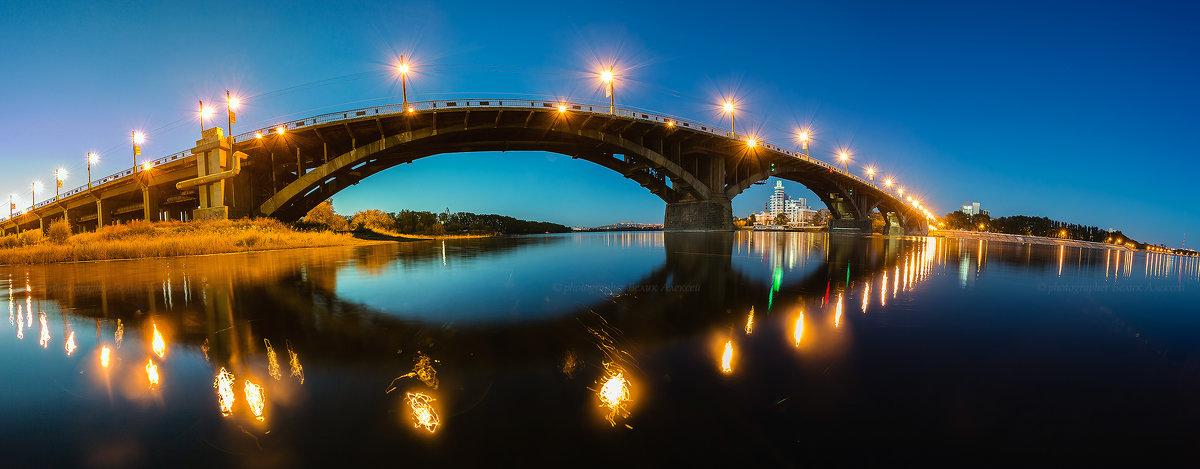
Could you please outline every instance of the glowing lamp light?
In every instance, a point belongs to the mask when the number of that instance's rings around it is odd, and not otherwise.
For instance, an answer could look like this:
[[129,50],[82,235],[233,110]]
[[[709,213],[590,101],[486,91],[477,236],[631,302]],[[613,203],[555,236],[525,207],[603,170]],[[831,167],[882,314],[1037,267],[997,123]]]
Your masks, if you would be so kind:
[[56,180],[61,181],[65,181],[67,177],[67,172],[64,168],[60,168],[55,170],[55,172]]
[[255,137],[256,139],[260,139],[263,138],[263,133],[260,131],[259,131],[255,133]]
[[415,112],[415,108],[410,106],[407,110],[407,112],[411,113]]
[[885,180],[885,186],[890,187],[893,185],[893,182],[891,178]]
[[275,133],[278,135],[282,135],[286,132],[286,128],[284,126],[280,125],[275,128]]
[[199,112],[201,118],[206,119],[211,119],[214,112],[213,108],[209,107],[202,107]]
[[557,107],[559,113],[565,113],[567,109],[566,105],[563,104],[559,104]]
[[144,143],[145,139],[145,134],[142,132],[134,132],[133,135],[133,142],[138,145],[140,145]]
[[747,140],[747,147],[752,148],[756,147],[757,143],[756,139],[751,138]]
[[867,174],[870,176],[874,176],[875,172],[874,168],[869,168],[871,167],[867,168]]
[[147,171],[151,169],[152,168],[152,164],[151,162],[147,162],[142,165],[142,169],[143,171]]
[[670,120],[668,120],[667,119],[666,124],[668,127],[674,127],[675,125],[674,121]]
[[409,72],[409,68],[407,64],[405,63],[401,63],[398,67],[398,72],[403,75],[408,73]]
[[844,162],[848,160],[849,156],[847,152],[843,151],[839,153],[839,158]]
[[904,194],[904,190],[903,187],[899,187],[901,188],[898,188],[898,193],[899,195],[903,195]]
[[234,97],[231,97],[228,101],[228,106],[230,110],[235,110],[240,106],[240,102],[238,98]]
[[809,139],[809,133],[806,131],[801,131],[798,137],[801,142],[807,143]]
[[97,165],[99,162],[99,156],[98,154],[93,152],[89,152],[87,155],[89,165]]
[[735,109],[733,101],[726,101],[723,106],[723,108],[724,112],[728,113],[732,113]]

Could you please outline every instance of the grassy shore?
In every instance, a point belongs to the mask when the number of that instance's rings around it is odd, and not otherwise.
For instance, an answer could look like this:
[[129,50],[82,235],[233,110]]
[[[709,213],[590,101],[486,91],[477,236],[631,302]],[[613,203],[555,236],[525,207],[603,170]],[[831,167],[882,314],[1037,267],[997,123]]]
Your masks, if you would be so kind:
[[325,231],[297,231],[278,221],[271,219],[242,219],[183,222],[153,222],[136,221],[124,224],[103,227],[97,231],[70,235],[69,229],[62,227],[50,228],[46,237],[37,231],[26,232],[19,236],[0,237],[0,265],[44,264],[62,262],[108,260],[230,253],[295,248],[367,244],[374,240],[360,239],[350,234]]
[[951,237],[965,239],[978,239],[994,241],[1048,245],[1059,245],[1107,249],[1119,249],[1134,250],[1122,245],[1068,239],[1043,237],[1027,235],[1017,235],[1004,233],[951,230],[930,231],[930,236]]

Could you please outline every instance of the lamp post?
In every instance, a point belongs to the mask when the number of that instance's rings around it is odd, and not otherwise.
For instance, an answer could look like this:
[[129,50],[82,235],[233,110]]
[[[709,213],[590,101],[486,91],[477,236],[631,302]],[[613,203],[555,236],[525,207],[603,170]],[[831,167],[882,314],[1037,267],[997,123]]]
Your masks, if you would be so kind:
[[140,155],[141,157],[141,144],[144,143],[145,137],[143,133],[135,131],[131,131],[131,137],[133,144],[133,170],[135,174],[138,170],[138,165],[137,160]]
[[231,97],[230,92],[226,89],[227,105],[228,138],[230,143],[230,152],[233,153],[233,139],[232,124],[236,122],[236,116],[235,112],[236,108],[240,106],[240,101],[235,97]]
[[729,114],[731,118],[731,131],[736,137],[736,127],[735,108],[735,104],[733,100],[729,100],[724,103],[723,108],[724,112]]
[[839,157],[842,162],[843,162],[846,172],[848,173],[848,162],[849,156],[848,152],[847,152],[843,150],[839,153]]
[[886,187],[890,190],[893,184],[893,180],[890,178],[889,178],[885,180],[885,187]]
[[90,151],[87,155],[88,186],[90,190],[92,187],[92,176],[91,169],[93,164],[98,164],[99,160],[98,154]]
[[809,155],[809,133],[807,130],[803,130],[799,133],[798,137],[801,143],[801,147],[804,154],[807,158]]
[[404,110],[408,111],[407,91],[406,78],[409,68],[405,59],[402,54],[400,57],[400,65],[398,66],[398,70],[401,76],[402,86],[402,92],[403,106]]
[[613,72],[613,67],[610,65],[608,69],[602,72],[600,76],[601,81],[605,83],[606,89],[606,96],[610,98],[610,115],[615,115],[615,76]]
[[56,196],[55,201],[59,200],[60,196],[60,190],[63,186],[63,182],[66,176],[66,172],[65,169],[60,168],[55,170],[56,188]]
[[874,168],[868,166],[867,170],[867,174],[869,178],[871,183],[874,184],[874,176],[875,172]]

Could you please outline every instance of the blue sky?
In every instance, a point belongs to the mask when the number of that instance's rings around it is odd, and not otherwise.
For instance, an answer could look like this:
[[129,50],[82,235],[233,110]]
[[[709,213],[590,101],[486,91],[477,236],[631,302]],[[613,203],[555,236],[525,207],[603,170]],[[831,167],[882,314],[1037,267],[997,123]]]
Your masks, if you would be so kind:
[[[1198,170],[1196,143],[1200,53],[1194,28],[1197,7],[1183,2],[1134,5],[1128,2],[869,2],[688,3],[606,2],[381,2],[178,3],[153,6],[115,3],[8,2],[0,22],[0,104],[0,191],[16,193],[28,205],[30,180],[40,179],[52,190],[53,169],[62,166],[70,171],[69,187],[85,183],[84,154],[100,151],[99,177],[129,167],[128,132],[135,128],[150,131],[145,154],[153,158],[189,148],[197,138],[196,100],[217,101],[227,88],[246,98],[238,128],[245,130],[303,116],[400,101],[400,84],[387,69],[404,53],[414,62],[410,100],[476,96],[547,96],[600,103],[604,93],[589,74],[601,62],[617,60],[619,103],[701,121],[724,122],[713,106],[724,94],[738,97],[738,128],[754,129],[771,141],[787,145],[798,125],[811,125],[815,133],[814,156],[827,158],[840,146],[850,147],[857,169],[869,164],[899,180],[942,214],[969,200],[981,202],[993,215],[1028,214],[1120,229],[1140,240],[1177,246],[1186,232],[1200,245],[1200,218],[1191,209]],[[545,153],[481,153],[437,156],[388,170],[338,194],[333,201],[341,213],[366,208],[493,212],[583,227],[625,221],[661,222],[664,203],[635,183],[590,163]],[[733,201],[739,217],[763,206],[771,184],[752,187]],[[812,197],[802,186],[788,182],[790,194]]]

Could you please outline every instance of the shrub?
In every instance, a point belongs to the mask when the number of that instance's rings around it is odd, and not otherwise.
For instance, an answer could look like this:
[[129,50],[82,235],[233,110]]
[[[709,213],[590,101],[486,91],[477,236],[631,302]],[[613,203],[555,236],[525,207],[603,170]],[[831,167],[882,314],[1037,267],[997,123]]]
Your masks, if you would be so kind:
[[303,219],[303,222],[322,225],[328,229],[336,231],[348,231],[349,225],[344,217],[335,213],[331,201],[324,201],[309,211]]
[[366,229],[380,231],[388,231],[392,230],[394,226],[394,222],[390,215],[378,209],[373,209],[356,212],[353,216],[350,223],[351,227],[355,229]]
[[28,246],[38,244],[43,240],[42,230],[29,230],[20,233],[17,237],[17,246]]
[[50,241],[56,244],[61,244],[65,243],[72,233],[71,227],[67,221],[61,219],[51,223],[47,230],[46,235]]

